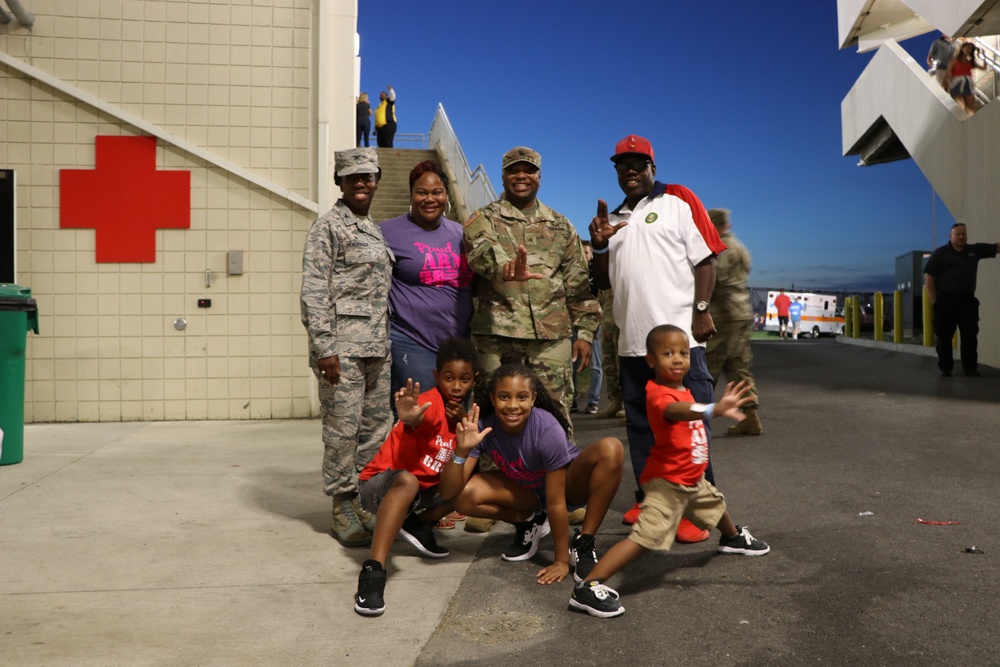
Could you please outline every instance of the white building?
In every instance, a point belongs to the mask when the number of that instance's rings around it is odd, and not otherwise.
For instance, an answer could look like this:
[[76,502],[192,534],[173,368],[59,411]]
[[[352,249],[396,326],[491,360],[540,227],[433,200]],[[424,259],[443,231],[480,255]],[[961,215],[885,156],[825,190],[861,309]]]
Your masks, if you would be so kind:
[[[1000,64],[996,35],[1000,35],[1000,4],[991,0],[838,0],[840,48],[879,49],[842,103],[843,149],[844,155],[859,155],[862,166],[912,157],[955,219],[968,224],[970,242],[1000,243],[1000,115],[1000,105],[994,99],[969,117],[927,72],[927,63],[914,61],[896,41],[937,30],[954,37],[975,38],[994,72]],[[1000,301],[992,297],[1000,288],[1000,259],[979,264],[978,293],[981,300],[979,350],[980,362],[1000,368]],[[997,74],[991,73],[991,97],[995,97]]]
[[[5,3],[18,16],[0,26],[0,169],[13,170],[16,178],[16,283],[32,288],[40,312],[41,334],[28,339],[25,421],[55,421],[288,418],[316,415],[315,383],[307,367],[307,341],[299,319],[300,258],[304,235],[312,221],[338,198],[332,180],[333,151],[354,146],[354,105],[358,82],[356,0],[202,0],[22,0]],[[164,173],[190,175],[190,227],[140,232],[169,208],[156,200]],[[72,188],[60,187],[62,170],[95,170],[98,136],[108,160]],[[152,254],[142,261],[97,261],[102,252],[141,255],[143,247]],[[76,224],[94,224],[103,229],[66,228],[71,210]],[[157,173],[137,167],[145,158],[154,159]],[[142,136],[153,140],[119,142],[117,138]],[[200,299],[211,299],[210,308],[199,307]],[[230,253],[239,265],[229,270]],[[124,181],[142,186],[116,187]]]

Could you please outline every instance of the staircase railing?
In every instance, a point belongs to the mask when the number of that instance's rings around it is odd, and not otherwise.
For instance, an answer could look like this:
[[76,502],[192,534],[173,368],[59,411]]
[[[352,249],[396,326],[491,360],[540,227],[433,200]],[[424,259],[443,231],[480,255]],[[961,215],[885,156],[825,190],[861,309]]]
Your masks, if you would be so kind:
[[466,206],[470,212],[489,204],[497,199],[495,191],[482,164],[477,165],[476,169],[470,169],[468,161],[443,107],[440,102],[428,134],[429,138],[428,143],[429,148],[443,151],[456,176],[456,185],[461,192]]
[[1000,79],[1000,36],[982,36],[972,40],[979,49],[979,56],[986,65],[986,70],[974,70],[973,78],[976,87],[977,97],[982,104],[986,104],[998,97],[998,79]]

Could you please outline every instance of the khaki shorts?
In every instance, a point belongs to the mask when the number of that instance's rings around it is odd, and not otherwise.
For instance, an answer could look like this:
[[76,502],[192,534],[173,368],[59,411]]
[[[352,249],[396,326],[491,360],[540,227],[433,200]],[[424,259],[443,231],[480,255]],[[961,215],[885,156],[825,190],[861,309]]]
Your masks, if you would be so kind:
[[726,503],[723,494],[703,477],[695,486],[683,486],[660,479],[653,479],[642,486],[645,495],[640,515],[629,536],[632,541],[647,549],[667,551],[672,547],[681,518],[686,516],[693,524],[702,529],[713,529],[721,519],[726,510]]

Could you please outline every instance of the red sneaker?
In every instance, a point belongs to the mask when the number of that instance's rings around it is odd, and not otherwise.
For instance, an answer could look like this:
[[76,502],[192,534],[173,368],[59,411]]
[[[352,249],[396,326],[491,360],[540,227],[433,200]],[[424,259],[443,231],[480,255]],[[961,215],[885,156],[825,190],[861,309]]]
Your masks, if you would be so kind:
[[636,503],[623,515],[623,524],[630,525],[635,524],[637,521],[641,510],[640,503]]
[[686,518],[682,518],[677,530],[676,541],[683,543],[697,543],[708,539],[710,534],[709,530],[702,530],[698,528]]

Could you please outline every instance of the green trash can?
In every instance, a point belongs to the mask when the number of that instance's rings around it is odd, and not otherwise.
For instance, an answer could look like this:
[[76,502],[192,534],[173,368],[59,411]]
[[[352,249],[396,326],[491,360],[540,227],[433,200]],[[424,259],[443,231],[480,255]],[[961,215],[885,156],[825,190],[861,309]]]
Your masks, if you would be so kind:
[[27,331],[31,330],[38,334],[37,306],[30,289],[16,285],[0,283],[0,465],[20,463],[23,459],[25,365]]

